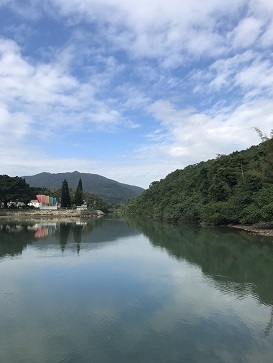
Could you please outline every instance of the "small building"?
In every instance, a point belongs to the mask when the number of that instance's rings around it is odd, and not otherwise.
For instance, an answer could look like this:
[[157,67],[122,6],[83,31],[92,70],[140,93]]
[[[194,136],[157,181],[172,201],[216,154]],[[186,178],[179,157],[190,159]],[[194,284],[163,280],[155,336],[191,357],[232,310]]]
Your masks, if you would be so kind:
[[56,198],[54,197],[43,195],[39,194],[41,195],[36,195],[37,200],[38,204],[38,208],[42,210],[57,210],[57,206],[58,207]]
[[31,200],[28,204],[28,206],[36,208],[40,208],[38,207],[40,206],[38,201],[36,198],[35,200]]

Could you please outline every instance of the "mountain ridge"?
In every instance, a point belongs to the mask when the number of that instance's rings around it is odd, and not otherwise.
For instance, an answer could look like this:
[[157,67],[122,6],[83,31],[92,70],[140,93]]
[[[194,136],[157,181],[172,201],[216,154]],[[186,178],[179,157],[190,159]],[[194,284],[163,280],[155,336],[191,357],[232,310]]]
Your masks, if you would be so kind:
[[82,179],[84,191],[90,192],[107,202],[113,204],[119,204],[138,196],[145,190],[138,186],[121,183],[97,174],[85,173],[74,171],[75,172],[56,173],[42,172],[34,175],[26,176],[22,176],[29,185],[33,187],[46,187],[50,189],[61,189],[63,180],[66,179],[70,188],[76,189],[80,178]]

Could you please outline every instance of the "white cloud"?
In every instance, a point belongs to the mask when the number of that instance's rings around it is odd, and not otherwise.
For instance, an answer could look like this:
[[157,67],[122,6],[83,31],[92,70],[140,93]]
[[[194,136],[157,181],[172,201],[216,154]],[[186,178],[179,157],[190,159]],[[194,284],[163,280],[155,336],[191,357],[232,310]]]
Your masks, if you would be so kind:
[[261,32],[262,24],[263,26],[262,22],[252,17],[242,19],[240,23],[237,26],[232,32],[231,34],[231,38],[233,38],[233,47],[238,48],[247,48],[252,45],[256,41],[259,36]]
[[53,9],[69,21],[73,20],[73,24],[79,23],[84,19],[92,23],[99,23],[101,33],[104,28],[104,34],[115,47],[123,49],[134,57],[158,57],[169,66],[176,66],[183,60],[180,55],[188,51],[191,55],[210,54],[214,55],[223,51],[224,37],[218,31],[219,23],[227,21],[223,19],[224,16],[228,18],[238,11],[246,0],[228,0],[221,4],[215,0],[210,0],[205,3],[195,0],[187,3],[176,0],[165,2],[157,0],[148,1],[140,0],[137,4],[123,0],[108,0],[104,1],[92,0],[81,1],[77,0],[66,1],[62,0],[50,0],[44,8],[52,14]]
[[270,19],[273,13],[273,5],[271,0],[250,0],[249,3],[250,8],[252,11],[252,12],[257,14],[258,16],[268,18],[266,19]]
[[[182,2],[178,0],[171,0],[167,2],[156,0],[147,1],[141,0],[136,3],[129,2],[125,0],[88,0],[84,1],[72,0],[68,2],[63,0],[51,0],[50,2],[61,15],[70,19],[71,16],[78,17],[78,23],[84,18],[92,23],[100,22],[100,31],[104,30],[104,36],[108,37],[110,43],[118,48],[123,49],[134,57],[140,57],[159,58],[166,67],[176,67],[186,60],[182,55],[187,53],[191,56],[214,56],[231,50],[230,46],[247,48],[257,41],[262,32],[264,32],[264,40],[259,45],[266,44],[269,38],[270,30],[268,20],[273,12],[270,2],[265,0],[255,0],[251,1],[241,0],[228,0],[223,3],[215,0],[210,0],[203,3],[197,0],[189,2]],[[242,12],[244,8],[244,16],[238,23],[231,27],[234,20]]]
[[216,98],[222,96],[225,100],[225,95],[231,92],[236,92],[236,97],[233,97],[231,102],[238,105],[248,99],[255,99],[260,100],[272,98],[272,88],[271,86],[273,81],[272,77],[273,65],[271,59],[260,53],[249,50],[242,53],[238,53],[234,56],[225,58],[220,58],[213,63],[206,71],[199,71],[191,74],[188,82],[196,84],[195,88],[195,92],[200,94],[204,92]]
[[273,44],[273,22],[271,22],[269,26],[268,26],[266,30],[261,37],[261,42],[262,46],[267,47],[271,47]]
[[[12,152],[14,163],[7,154],[1,162],[11,174],[17,173],[21,164],[21,174],[43,171],[37,162],[32,160],[33,151],[44,161],[48,171],[60,170],[67,171],[68,164],[72,170],[96,172],[120,181],[147,186],[151,181],[164,177],[173,170],[212,157],[219,153],[226,153],[258,143],[259,139],[250,127],[258,127],[265,133],[272,128],[272,80],[273,63],[271,58],[273,6],[271,0],[228,0],[221,3],[217,0],[182,2],[178,0],[163,1],[159,0],[139,0],[136,4],[125,0],[48,0],[44,2],[29,0],[24,11],[20,2],[16,0],[12,2],[0,2],[0,6],[6,5],[28,20],[28,24],[39,25],[38,17],[50,15],[60,24],[60,29],[67,32],[66,40],[60,45],[43,45],[41,36],[41,47],[35,56],[25,50],[29,35],[20,39],[20,46],[13,40],[0,38],[0,127],[4,130],[0,136],[0,154],[4,155],[11,139],[16,144]],[[87,132],[95,130],[109,132],[123,127],[130,128],[142,127],[143,142],[116,166],[114,162],[102,167],[95,160],[72,158],[52,158],[44,154],[42,147],[38,150],[38,140],[54,135],[60,139],[76,130]],[[27,9],[31,9],[31,16],[27,17]]]
[[[72,25],[79,24],[84,19],[93,24],[99,24],[100,36],[108,37],[111,45],[124,50],[135,57],[153,57],[160,58],[162,62],[170,67],[176,67],[185,59],[180,55],[186,52],[193,56],[213,56],[230,50],[230,38],[233,46],[246,48],[254,44],[258,39],[259,35],[264,31],[264,39],[261,45],[269,39],[270,27],[268,20],[273,12],[270,1],[264,0],[226,0],[223,4],[216,0],[209,0],[204,3],[197,0],[182,2],[178,0],[171,0],[167,2],[156,0],[147,1],[143,0],[133,3],[126,0],[87,0],[83,1],[77,0],[49,0],[42,5],[36,0],[32,0],[29,7],[41,15],[40,7],[52,15],[58,14],[67,19],[68,24]],[[236,24],[231,26],[240,13],[244,17]],[[19,2],[15,1],[13,7],[21,9]]]
[[272,91],[273,77],[273,64],[267,60],[263,61],[258,61],[254,62],[248,67],[239,71],[235,78],[236,82],[240,86],[245,89],[256,90],[256,92],[260,91],[265,92],[263,91],[267,90],[265,96],[272,95],[273,89]]
[[[234,78],[237,73],[242,69],[246,68],[253,60],[259,56],[252,51],[246,51],[246,52],[235,54],[237,55],[227,58],[221,58],[217,60],[209,67],[209,71],[206,75],[207,79],[210,79],[210,87],[214,90],[218,90],[224,87],[229,88],[231,84],[234,85]],[[198,82],[201,82],[204,75],[203,71],[199,76]]]
[[[115,104],[108,98],[100,99],[97,94],[105,87],[106,79],[116,70],[114,61],[111,57],[101,58],[101,62],[106,62],[107,74],[91,74],[87,82],[81,82],[69,72],[70,63],[73,56],[73,50],[63,51],[50,63],[33,62],[33,60],[23,56],[20,48],[13,40],[0,39],[0,126],[1,130],[0,137],[0,151],[2,168],[10,175],[32,174],[44,170],[75,170],[79,169],[94,172],[93,165],[98,169],[99,163],[89,160],[48,158],[43,151],[43,141],[50,138],[55,143],[57,139],[63,138],[74,129],[87,132],[97,130],[110,132],[120,127],[133,128],[137,127],[136,123],[124,117]],[[107,175],[107,170],[102,171]]]
[[[168,132],[168,141],[154,143],[150,145],[146,145],[145,153],[149,154],[149,149],[153,149],[153,153],[159,153],[163,159],[171,156],[173,160],[172,168],[176,162],[177,168],[182,168],[188,165],[215,157],[219,153],[226,154],[236,150],[241,150],[248,147],[252,144],[256,144],[260,142],[258,137],[253,128],[257,127],[267,134],[271,130],[273,123],[273,100],[262,100],[259,101],[242,104],[234,109],[230,109],[228,113],[224,112],[220,109],[201,113],[195,110],[181,109],[177,109],[170,102],[162,101],[158,101],[151,106],[150,110],[163,126],[164,132]],[[169,168],[166,162],[166,170]]]
[[[96,123],[101,127],[106,124],[107,126],[124,124],[128,126],[131,123],[124,119],[117,109],[113,109],[104,101],[99,100],[96,94],[100,89],[97,74],[94,82],[88,82],[82,83],[69,73],[69,71],[64,66],[65,61],[61,58],[62,62],[57,61],[48,64],[38,63],[35,64],[28,59],[22,56],[20,49],[16,43],[10,40],[0,39],[0,102],[5,106],[5,110],[9,113],[9,117],[19,112],[23,116],[17,121],[20,128],[25,119],[30,123],[37,125],[40,129],[55,128],[61,125],[66,124],[74,125],[76,120],[78,128],[86,124]],[[108,63],[113,63],[109,58]],[[92,85],[95,84],[96,88]]]

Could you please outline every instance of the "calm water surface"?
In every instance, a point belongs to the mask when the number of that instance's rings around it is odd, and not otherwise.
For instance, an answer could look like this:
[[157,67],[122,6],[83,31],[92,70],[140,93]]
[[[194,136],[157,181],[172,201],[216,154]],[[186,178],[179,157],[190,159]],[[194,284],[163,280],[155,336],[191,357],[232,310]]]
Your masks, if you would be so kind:
[[118,363],[189,362],[254,362],[273,362],[273,245],[271,240],[234,231],[178,227],[147,221],[106,218],[87,223],[30,223],[0,222],[0,362],[7,363],[74,362]]

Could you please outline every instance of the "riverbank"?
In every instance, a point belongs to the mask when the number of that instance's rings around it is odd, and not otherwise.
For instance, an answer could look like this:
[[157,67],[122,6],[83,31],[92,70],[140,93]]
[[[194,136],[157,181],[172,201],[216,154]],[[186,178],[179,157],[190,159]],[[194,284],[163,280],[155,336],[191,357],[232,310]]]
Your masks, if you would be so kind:
[[16,209],[12,210],[8,210],[0,210],[0,220],[4,220],[25,221],[30,221],[34,220],[35,221],[39,220],[62,221],[67,222],[82,219],[88,220],[89,219],[94,219],[106,215],[102,211],[98,210],[61,210],[63,209],[57,210],[18,210]]
[[273,226],[272,224],[264,223],[256,223],[258,224],[248,225],[229,225],[229,227],[234,228],[248,232],[253,234],[257,234],[270,237],[273,237]]
[[[85,219],[85,220],[98,218],[105,215],[102,211],[98,210],[65,210],[61,209],[57,210],[39,210],[35,209],[27,210],[22,210],[14,209],[10,210],[6,209],[0,209],[0,220],[28,221],[34,221],[49,220],[52,222],[72,222],[79,219]],[[255,234],[271,237],[273,237],[273,224],[265,223],[256,223],[258,224],[248,225],[241,224],[237,225],[228,225],[228,227],[233,228]]]

